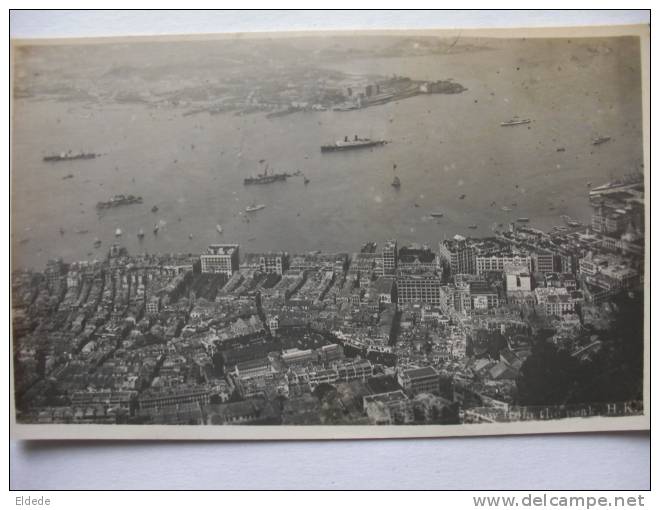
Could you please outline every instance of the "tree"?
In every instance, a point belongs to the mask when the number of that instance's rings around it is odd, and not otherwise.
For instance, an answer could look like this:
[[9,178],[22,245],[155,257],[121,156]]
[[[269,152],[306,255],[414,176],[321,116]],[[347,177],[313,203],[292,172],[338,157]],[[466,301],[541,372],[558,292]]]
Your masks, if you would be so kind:
[[614,318],[606,330],[588,330],[579,341],[584,346],[591,344],[591,335],[597,334],[601,348],[589,358],[581,361],[566,351],[560,350],[547,340],[551,332],[541,330],[536,338],[530,355],[521,368],[517,383],[519,403],[523,405],[544,405],[619,402],[643,399],[644,325],[644,311],[641,293],[630,295],[623,293],[613,299]]
[[556,346],[545,339],[538,339],[532,349],[532,353],[522,365],[517,381],[518,397],[520,405],[557,405],[563,403],[573,386],[577,375],[578,362],[565,351],[558,350]]

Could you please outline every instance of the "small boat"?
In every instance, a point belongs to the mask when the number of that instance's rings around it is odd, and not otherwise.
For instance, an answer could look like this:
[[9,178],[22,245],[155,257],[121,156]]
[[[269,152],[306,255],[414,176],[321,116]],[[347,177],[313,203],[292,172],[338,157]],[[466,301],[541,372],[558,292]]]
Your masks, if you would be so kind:
[[400,179],[396,176],[395,176],[391,184],[392,187],[396,188],[400,188],[401,184]]
[[143,230],[144,229],[140,228],[137,234],[137,237],[140,239],[142,239],[144,236],[145,235]]
[[76,229],[75,232],[77,234],[81,234],[79,235],[85,234],[89,232],[87,229]]
[[525,217],[519,217],[517,220],[517,221],[522,223],[526,223],[530,221],[529,218]]
[[193,235],[191,232],[188,237],[190,238],[188,239],[193,239]]
[[64,235],[65,231],[64,229],[60,227],[59,231],[60,235]]
[[221,225],[219,224],[217,224],[216,227],[217,232],[221,234],[223,233],[223,229]]
[[418,203],[414,203],[414,207],[417,208],[421,207],[420,206]]
[[439,218],[443,217],[443,213],[441,212],[432,212],[431,211],[430,216],[435,218]]
[[309,184],[310,180],[306,177],[304,177],[304,183],[305,185]]
[[512,209],[508,207],[504,206],[500,209],[503,211],[508,212],[512,211]]
[[68,174],[63,177],[62,176],[62,180],[65,180],[74,178],[74,175],[72,174]]
[[460,200],[463,200],[466,196],[466,194],[461,194],[459,197]]
[[119,228],[117,228],[115,232],[115,237],[119,237],[122,236],[122,232],[123,233],[121,229]]
[[159,209],[157,205],[155,205],[151,208],[151,212],[154,213],[158,212]]
[[264,209],[266,206],[263,204],[255,204],[253,203],[252,205],[245,208],[245,211],[248,212],[255,212]]
[[593,140],[592,141],[592,145],[597,146],[607,142],[611,140],[611,137],[607,136],[603,137],[598,137]]
[[155,223],[153,229],[153,233],[156,234],[158,233],[159,229],[159,224],[157,223]]
[[98,237],[95,239],[93,244],[95,248],[97,248],[101,246],[102,242]]
[[468,228],[471,229],[476,229],[479,227],[475,224],[471,224],[473,225],[469,225]]

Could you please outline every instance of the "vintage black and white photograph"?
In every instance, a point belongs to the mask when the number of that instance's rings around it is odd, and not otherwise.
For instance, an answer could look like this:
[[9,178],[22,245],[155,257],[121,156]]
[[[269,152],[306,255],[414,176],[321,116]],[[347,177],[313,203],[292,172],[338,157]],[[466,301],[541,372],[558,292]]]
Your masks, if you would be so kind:
[[611,30],[405,31],[239,34],[218,36],[14,41],[12,46],[11,195],[11,314],[14,433],[20,437],[223,438],[387,437],[635,429],[648,428],[648,159],[644,141],[648,133],[648,28]]

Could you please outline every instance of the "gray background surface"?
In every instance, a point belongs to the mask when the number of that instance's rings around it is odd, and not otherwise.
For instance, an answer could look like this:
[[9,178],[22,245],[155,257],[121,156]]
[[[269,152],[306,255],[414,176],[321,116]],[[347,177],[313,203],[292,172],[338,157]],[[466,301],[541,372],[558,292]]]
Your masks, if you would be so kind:
[[[644,433],[588,434],[410,440],[267,442],[30,442],[12,441],[10,445],[10,485],[12,489],[333,489],[646,489],[650,487],[650,434]],[[17,38],[202,33],[276,30],[386,28],[428,28],[593,25],[650,23],[648,11],[349,11],[188,12],[50,11],[14,11],[11,15],[11,36]]]

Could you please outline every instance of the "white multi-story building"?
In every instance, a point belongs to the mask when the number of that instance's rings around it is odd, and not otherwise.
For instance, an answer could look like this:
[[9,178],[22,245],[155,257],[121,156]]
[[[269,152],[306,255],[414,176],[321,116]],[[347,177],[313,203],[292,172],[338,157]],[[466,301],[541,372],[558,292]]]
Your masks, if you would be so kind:
[[522,255],[502,254],[498,254],[496,255],[480,255],[476,256],[476,273],[480,275],[490,271],[504,271],[506,265],[525,266],[530,273],[532,269],[531,262],[531,257]]
[[397,244],[396,240],[388,240],[385,244],[382,251],[383,271],[385,275],[393,275],[396,273],[397,261]]
[[530,292],[532,289],[531,276],[526,266],[520,265],[506,265],[504,269],[506,289],[507,293],[516,292]]
[[285,268],[285,263],[286,255],[281,253],[269,253],[259,256],[259,267],[262,272],[269,273],[273,273],[278,275],[282,275]]
[[440,305],[446,301],[445,295],[441,290],[441,279],[434,275],[401,275],[396,279],[397,297],[398,303],[402,304],[409,303],[422,303],[434,305]]
[[462,274],[474,274],[476,269],[475,264],[476,250],[465,240],[453,240],[451,241],[444,241],[439,243],[438,256],[439,261],[448,267],[451,275]]

